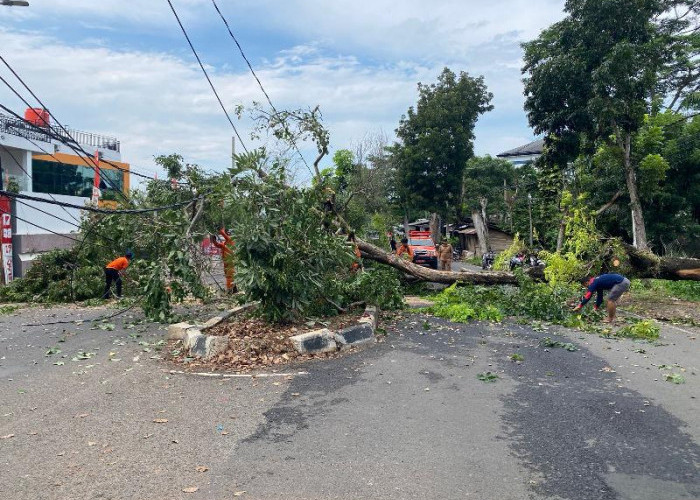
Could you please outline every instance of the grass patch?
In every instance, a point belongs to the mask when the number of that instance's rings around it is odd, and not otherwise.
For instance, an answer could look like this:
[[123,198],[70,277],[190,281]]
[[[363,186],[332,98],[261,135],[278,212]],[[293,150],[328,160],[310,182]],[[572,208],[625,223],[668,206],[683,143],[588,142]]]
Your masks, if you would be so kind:
[[669,297],[690,301],[700,301],[700,282],[696,281],[676,281],[657,279],[633,279],[631,288],[633,292],[643,297],[658,298],[659,295]]
[[511,354],[509,357],[510,360],[516,362],[521,362],[525,360],[524,356],[518,353],[513,353],[515,354]]

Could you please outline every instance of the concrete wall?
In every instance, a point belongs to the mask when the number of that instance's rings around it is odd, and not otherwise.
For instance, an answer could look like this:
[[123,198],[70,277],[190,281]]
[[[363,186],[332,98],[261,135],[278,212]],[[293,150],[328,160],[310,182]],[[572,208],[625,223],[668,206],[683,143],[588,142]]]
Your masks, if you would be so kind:
[[[80,210],[36,201],[26,200],[18,200],[15,205],[16,209],[14,213],[17,217],[29,221],[33,224],[16,219],[16,228],[14,232],[17,235],[45,235],[54,233],[67,234],[77,232],[81,215]],[[56,200],[82,206],[89,202],[88,198],[63,195],[51,195],[44,193],[21,192],[21,193],[48,200],[52,197]]]

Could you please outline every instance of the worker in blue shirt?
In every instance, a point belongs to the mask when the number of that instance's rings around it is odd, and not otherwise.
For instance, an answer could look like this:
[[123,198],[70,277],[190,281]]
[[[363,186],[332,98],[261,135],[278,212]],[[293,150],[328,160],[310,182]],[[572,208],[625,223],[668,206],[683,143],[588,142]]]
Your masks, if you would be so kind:
[[580,303],[574,309],[574,311],[581,310],[586,303],[591,299],[593,293],[597,293],[595,307],[597,311],[603,302],[603,293],[606,289],[610,291],[608,296],[607,307],[608,318],[604,321],[609,322],[613,322],[615,318],[617,300],[626,292],[630,289],[630,280],[619,274],[611,273],[609,274],[603,274],[597,277],[591,278],[587,283],[587,289]]

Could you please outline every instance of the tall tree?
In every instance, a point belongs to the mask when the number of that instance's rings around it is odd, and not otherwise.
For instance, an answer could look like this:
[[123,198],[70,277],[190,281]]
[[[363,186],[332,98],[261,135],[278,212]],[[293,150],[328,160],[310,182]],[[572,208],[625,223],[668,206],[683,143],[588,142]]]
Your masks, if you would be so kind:
[[410,107],[406,115],[402,117],[396,132],[399,140],[392,149],[398,168],[397,180],[405,207],[447,216],[457,208],[460,199],[462,175],[466,162],[473,154],[474,127],[479,116],[494,107],[489,104],[493,94],[489,93],[482,77],[472,77],[463,71],[457,75],[446,67],[438,78],[438,82],[429,85],[418,83],[419,98],[416,107]]
[[662,16],[670,5],[684,3],[665,0],[567,0],[565,8],[568,17],[545,30],[536,40],[525,44],[525,106],[531,124],[538,133],[561,135],[571,132],[586,133],[602,138],[608,138],[621,155],[626,187],[630,201],[634,246],[644,250],[648,249],[646,227],[637,182],[638,166],[633,161],[632,136],[639,129],[650,106],[652,97],[659,86],[659,75],[664,66],[670,41]]

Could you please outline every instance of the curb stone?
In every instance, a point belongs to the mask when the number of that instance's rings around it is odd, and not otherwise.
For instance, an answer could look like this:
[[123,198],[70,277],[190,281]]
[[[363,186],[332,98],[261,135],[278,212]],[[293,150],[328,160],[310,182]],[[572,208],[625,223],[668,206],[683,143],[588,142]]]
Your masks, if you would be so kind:
[[202,332],[214,327],[234,315],[250,309],[256,306],[256,303],[250,303],[235,307],[211,318],[203,324],[199,325],[195,325],[185,322],[168,325],[167,339],[172,340],[178,340],[182,341],[184,348],[189,350],[190,355],[205,358],[210,358],[224,352],[228,346],[228,337],[212,335],[207,335]]
[[[367,306],[363,314],[355,325],[333,332],[326,328],[290,337],[291,343],[299,353],[306,354],[332,352],[375,341],[374,335],[378,322],[378,309],[374,306]],[[182,341],[184,348],[189,350],[190,355],[207,359],[216,356],[225,351],[228,346],[228,338],[214,335],[207,335],[203,332],[221,323],[234,315],[255,307],[256,303],[249,303],[231,309],[211,318],[203,324],[195,325],[185,322],[169,325],[167,338],[171,340],[178,340]]]
[[318,353],[333,352],[337,350],[336,340],[334,334],[329,330],[324,328],[319,330],[313,331],[290,337],[290,340],[295,349],[301,354]]
[[374,334],[377,326],[378,318],[378,309],[374,306],[367,306],[362,316],[355,325],[340,330],[336,332],[332,332],[327,329],[318,330],[290,337],[292,344],[297,351],[302,354],[308,354],[330,352],[338,349],[342,350],[351,347],[375,341]]

